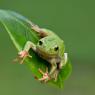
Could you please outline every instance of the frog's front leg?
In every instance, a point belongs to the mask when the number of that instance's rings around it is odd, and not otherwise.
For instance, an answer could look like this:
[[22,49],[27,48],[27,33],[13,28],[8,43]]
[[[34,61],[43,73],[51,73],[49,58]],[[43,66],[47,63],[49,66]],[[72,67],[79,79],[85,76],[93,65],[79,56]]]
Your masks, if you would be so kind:
[[27,56],[28,57],[32,58],[33,57],[29,55],[29,52],[30,48],[34,49],[32,50],[36,52],[36,45],[30,41],[27,41],[25,45],[23,50],[18,53],[20,59],[22,59],[20,63],[21,65]]
[[51,68],[49,73],[47,69],[45,73],[40,69],[39,72],[43,75],[42,78],[38,79],[39,81],[43,82],[47,82],[52,79],[55,79],[54,75],[55,77],[55,72],[57,68],[56,60],[54,59],[53,59],[49,62],[51,62]]
[[63,66],[65,66],[68,60],[68,58],[67,53],[64,53],[64,56],[60,62],[57,66],[57,68],[54,73],[53,76],[55,80],[56,82],[57,80],[57,78],[59,73]]
[[36,79],[38,80],[42,82],[46,82],[45,83],[51,79],[48,72],[48,68],[46,68],[45,74],[40,68],[39,71],[42,75],[42,78],[37,79],[39,78]]

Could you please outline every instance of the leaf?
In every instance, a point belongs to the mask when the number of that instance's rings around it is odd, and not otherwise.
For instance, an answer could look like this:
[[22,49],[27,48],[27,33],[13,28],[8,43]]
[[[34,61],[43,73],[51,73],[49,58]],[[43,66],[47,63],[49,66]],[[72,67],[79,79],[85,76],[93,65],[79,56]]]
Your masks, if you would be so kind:
[[[0,10],[0,22],[2,23],[10,37],[13,43],[19,52],[20,51],[22,50],[24,46],[27,41],[31,41],[36,44],[39,39],[39,38],[36,33],[32,30],[31,31],[31,26],[27,23],[31,22],[26,18],[25,17],[20,15],[21,14],[18,14],[15,12],[7,10]],[[39,57],[36,53],[31,50],[30,49],[30,54],[33,56],[32,59],[27,58],[25,61],[25,65],[27,65],[31,71],[32,71],[33,75],[37,76],[39,79],[41,76],[41,75],[38,71],[39,67],[40,68],[44,71],[45,71],[45,69],[48,65],[48,63],[44,60]],[[64,81],[68,76],[69,74],[70,76],[71,70],[71,65],[69,61],[68,61],[67,65],[60,71],[57,82],[51,81],[50,80],[49,84],[55,85],[59,87],[63,87],[64,83]]]

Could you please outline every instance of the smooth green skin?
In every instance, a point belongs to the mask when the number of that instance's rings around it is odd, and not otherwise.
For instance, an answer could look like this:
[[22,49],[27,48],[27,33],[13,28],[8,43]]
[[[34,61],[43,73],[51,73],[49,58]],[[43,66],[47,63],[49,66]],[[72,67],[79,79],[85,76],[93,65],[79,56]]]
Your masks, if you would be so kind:
[[[58,55],[61,59],[64,55],[64,53],[65,49],[63,40],[62,40],[53,32],[47,29],[42,29],[46,34],[47,32],[47,36],[43,38],[40,39],[41,42],[43,42],[43,45],[39,45],[39,41],[37,44],[37,48],[41,50],[43,54],[44,53],[47,55],[52,57],[53,55],[57,57]],[[56,51],[53,49],[56,48],[57,46],[59,49],[60,50]]]
[[[17,13],[12,11],[0,10],[0,21],[3,25],[10,38],[17,49],[19,51],[21,51],[27,41],[30,41],[36,44],[37,46],[37,43],[40,39],[37,35],[32,29],[31,31],[31,26],[28,24],[26,24],[30,21],[27,18]],[[44,60],[41,60],[43,59],[38,57],[40,56],[36,56],[38,55],[30,50],[30,55],[34,56],[33,57],[32,59],[28,58],[25,61],[25,65],[31,70],[32,74],[38,77],[39,79],[42,75],[38,72],[39,67],[40,68],[44,71],[46,70],[44,69],[48,66],[46,65],[49,63]],[[48,84],[58,86],[56,87],[63,88],[64,86],[64,81],[70,76],[72,69],[71,63],[69,59],[68,57],[66,65],[62,67],[62,68],[59,73],[57,79],[57,81],[52,80],[48,82]],[[49,71],[50,69],[50,64],[49,66]],[[47,30],[48,32],[50,31],[48,30]]]
[[[56,81],[57,79],[57,77],[60,70],[63,66],[65,66],[67,58],[66,60],[64,54],[65,49],[63,40],[62,40],[55,34],[51,31],[47,29],[38,28],[40,27],[34,25],[33,27],[32,25],[32,29],[36,32],[41,36],[41,38],[36,45],[30,41],[27,41],[26,45],[25,43],[24,51],[30,52],[29,51],[31,47],[40,57],[41,57],[47,61],[51,64],[51,68],[49,74],[49,76],[52,78],[50,79],[54,78]],[[47,80],[49,79],[45,79],[43,80]]]

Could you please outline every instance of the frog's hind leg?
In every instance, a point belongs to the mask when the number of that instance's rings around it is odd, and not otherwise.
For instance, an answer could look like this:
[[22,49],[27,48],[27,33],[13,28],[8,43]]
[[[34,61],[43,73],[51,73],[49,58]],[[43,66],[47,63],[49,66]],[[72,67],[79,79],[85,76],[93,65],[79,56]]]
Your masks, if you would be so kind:
[[39,26],[35,24],[30,21],[28,21],[28,24],[31,28],[33,30],[42,38],[48,36],[49,34],[47,30],[39,27]]
[[48,32],[45,31],[45,29],[38,27],[40,26],[34,25],[32,26],[32,30],[33,30],[42,38],[48,36]]

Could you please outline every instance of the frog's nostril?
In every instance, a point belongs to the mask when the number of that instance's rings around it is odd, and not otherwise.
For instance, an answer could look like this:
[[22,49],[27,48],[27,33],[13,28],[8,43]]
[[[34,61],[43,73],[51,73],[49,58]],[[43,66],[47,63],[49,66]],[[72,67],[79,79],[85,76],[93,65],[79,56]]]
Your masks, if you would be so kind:
[[44,43],[41,41],[39,41],[39,45],[42,45]]

